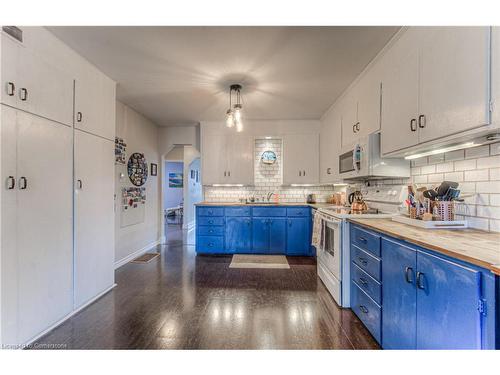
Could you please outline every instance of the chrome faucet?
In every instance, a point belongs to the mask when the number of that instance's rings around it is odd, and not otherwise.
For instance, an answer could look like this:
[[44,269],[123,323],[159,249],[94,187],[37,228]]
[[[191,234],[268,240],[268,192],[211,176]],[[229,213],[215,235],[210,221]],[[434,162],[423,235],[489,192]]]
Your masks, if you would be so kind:
[[273,192],[269,192],[267,195],[267,202],[270,202],[272,196],[276,194]]

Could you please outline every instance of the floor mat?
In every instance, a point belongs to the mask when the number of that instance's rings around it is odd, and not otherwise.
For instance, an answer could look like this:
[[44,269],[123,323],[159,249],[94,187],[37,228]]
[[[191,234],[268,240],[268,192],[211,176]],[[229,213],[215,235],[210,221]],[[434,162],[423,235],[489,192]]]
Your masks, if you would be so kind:
[[149,262],[161,254],[159,253],[146,253],[131,261],[134,263],[147,263]]
[[238,254],[232,256],[232,261],[229,267],[232,268],[256,268],[279,269],[288,269],[290,268],[286,257],[281,255],[244,255]]

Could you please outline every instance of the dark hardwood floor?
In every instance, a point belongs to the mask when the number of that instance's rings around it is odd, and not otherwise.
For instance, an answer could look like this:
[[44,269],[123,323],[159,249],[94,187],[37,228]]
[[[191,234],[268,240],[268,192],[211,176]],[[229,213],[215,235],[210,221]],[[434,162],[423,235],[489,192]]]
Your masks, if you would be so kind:
[[171,225],[169,229],[167,246],[158,247],[161,256],[147,264],[129,263],[116,271],[116,288],[34,343],[36,348],[99,349],[378,349],[378,345],[357,318],[350,310],[340,309],[317,277],[315,260],[307,258],[288,258],[291,269],[228,269],[231,257],[196,256],[193,246],[185,244],[181,231]]

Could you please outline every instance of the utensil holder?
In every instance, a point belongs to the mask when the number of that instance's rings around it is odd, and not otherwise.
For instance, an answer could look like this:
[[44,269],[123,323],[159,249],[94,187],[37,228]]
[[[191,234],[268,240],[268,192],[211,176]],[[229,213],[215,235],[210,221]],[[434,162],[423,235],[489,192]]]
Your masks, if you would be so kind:
[[454,221],[455,218],[454,213],[454,202],[452,201],[437,201],[436,200],[435,205],[437,208],[437,213],[439,216],[439,220],[444,221]]

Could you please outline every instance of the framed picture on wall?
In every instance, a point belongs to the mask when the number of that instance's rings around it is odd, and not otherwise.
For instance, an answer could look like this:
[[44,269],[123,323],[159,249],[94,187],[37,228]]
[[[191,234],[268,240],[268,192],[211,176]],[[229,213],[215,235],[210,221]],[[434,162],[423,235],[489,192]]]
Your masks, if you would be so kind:
[[182,188],[183,186],[183,173],[169,173],[168,175],[168,179],[169,187],[172,188]]
[[151,163],[151,176],[157,176],[157,164]]

